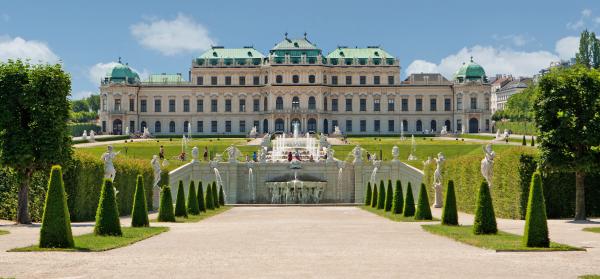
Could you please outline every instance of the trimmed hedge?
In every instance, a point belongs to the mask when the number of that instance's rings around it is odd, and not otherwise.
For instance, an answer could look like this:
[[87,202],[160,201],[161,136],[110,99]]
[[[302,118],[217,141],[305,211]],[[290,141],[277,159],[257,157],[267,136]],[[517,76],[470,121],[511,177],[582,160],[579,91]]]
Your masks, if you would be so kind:
[[94,130],[97,136],[100,133],[101,127],[95,124],[89,123],[71,123],[67,125],[70,132],[71,136],[76,137],[81,137],[83,133],[84,130],[86,130],[88,135],[91,130]]
[[48,188],[40,232],[39,248],[66,248],[73,247],[74,243],[71,228],[70,218],[68,210],[66,195],[64,189],[64,185],[62,177],[62,171],[60,166],[53,166],[50,174],[50,178],[48,182]]
[[198,186],[197,196],[198,204],[199,211],[204,212],[206,212],[207,207],[206,209],[205,198],[203,188],[202,181],[199,181]]
[[478,197],[477,206],[474,219],[473,229],[473,233],[477,235],[484,234],[497,234],[497,227],[492,200],[489,187],[487,182],[483,181],[480,186]]
[[404,197],[401,182],[400,180],[396,180],[396,187],[394,193],[392,209],[393,214],[400,214],[403,212],[404,202]]
[[456,200],[454,187],[454,183],[451,179],[448,183],[445,198],[444,205],[442,213],[441,222],[442,225],[458,225],[458,216],[456,204]]
[[205,198],[206,209],[210,210],[214,210],[215,208],[214,200],[212,192],[213,186],[209,183],[207,186],[207,190]]
[[224,191],[222,186],[220,186],[219,189],[219,194],[218,198],[219,200],[219,204],[220,206],[224,206],[225,204],[225,198]]
[[158,215],[157,220],[161,222],[176,222],[173,206],[171,191],[169,186],[165,185],[161,188],[160,199],[159,211]]
[[373,208],[377,208],[378,196],[378,189],[376,181],[373,186],[373,190],[371,203],[371,207]]
[[146,198],[143,179],[143,175],[137,175],[136,190],[134,198],[133,209],[131,215],[132,216],[131,223],[131,227],[148,227],[149,223]]
[[194,215],[198,215],[200,214],[200,210],[198,204],[198,200],[196,194],[196,190],[193,179],[190,182],[188,193],[187,209],[189,214]]
[[385,188],[383,180],[381,180],[380,183],[379,188],[377,205],[377,209],[384,209],[385,205]]
[[372,193],[371,184],[372,183],[368,182],[365,195],[365,205],[370,205],[371,203],[371,197]]
[[188,217],[187,212],[185,199],[185,195],[184,190],[183,183],[180,179],[177,194],[175,210],[175,216],[178,217],[183,217],[187,218]]
[[415,220],[431,220],[433,219],[429,203],[429,201],[426,188],[424,183],[421,183],[421,185],[419,193],[417,206],[414,217]]
[[404,202],[403,215],[405,217],[410,217],[415,215],[415,207],[413,193],[412,189],[411,184],[412,183],[408,182],[407,191],[406,197]]
[[122,236],[117,203],[115,198],[116,194],[112,181],[109,179],[104,179],[101,191],[100,198],[97,210],[95,227],[94,228],[94,234],[99,235]]
[[216,182],[214,181],[213,180],[211,192],[213,199],[213,204],[215,208],[219,208],[220,206],[218,195],[218,191]]
[[385,207],[385,211],[391,211],[392,207],[393,199],[393,195],[394,193],[392,188],[392,184],[391,180],[388,180],[388,185],[386,193],[386,200]]
[[546,216],[544,199],[542,182],[541,181],[541,176],[539,172],[535,172],[532,177],[526,217],[526,224],[524,230],[524,235],[523,239],[524,243],[527,247],[549,247],[550,242],[548,234],[547,218]]

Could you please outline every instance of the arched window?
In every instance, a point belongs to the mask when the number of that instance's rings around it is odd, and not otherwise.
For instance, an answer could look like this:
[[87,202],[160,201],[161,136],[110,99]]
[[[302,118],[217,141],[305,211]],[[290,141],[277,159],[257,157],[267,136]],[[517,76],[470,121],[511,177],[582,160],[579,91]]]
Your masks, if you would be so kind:
[[169,126],[169,132],[171,133],[175,133],[175,123],[174,121],[170,121]]
[[293,75],[292,78],[292,82],[295,83],[299,83],[299,76],[297,75]]
[[142,121],[141,124],[140,128],[141,130],[142,133],[144,130],[147,126],[147,125],[146,121]]
[[308,109],[315,110],[316,108],[316,101],[315,97],[311,96],[310,98],[309,96],[308,105]]
[[433,132],[437,131],[437,122],[435,120],[431,120],[430,124],[431,132]]
[[281,97],[277,97],[276,100],[276,110],[283,110],[283,98]]
[[268,121],[269,120],[265,119],[263,121],[263,133],[267,133],[269,132],[268,129]]
[[328,125],[328,121],[329,120],[325,119],[323,121],[323,132],[324,134],[328,134],[329,132]]
[[299,97],[295,96],[292,99],[292,107],[293,109],[297,109],[301,106],[300,105]]
[[276,119],[275,122],[275,132],[283,132],[284,130],[284,120],[282,119]]
[[446,130],[449,131],[453,130],[451,128],[451,124],[450,120],[446,120],[444,124],[446,126]]
[[309,75],[308,78],[310,84],[315,83],[315,75]]
[[160,121],[156,121],[155,123],[154,132],[157,133],[161,133],[161,123]]
[[417,120],[416,123],[416,131],[421,132],[422,130],[422,122],[421,120]]
[[315,119],[313,118],[309,118],[307,124],[307,131],[311,133],[316,133],[317,131],[317,123]]
[[406,132],[408,131],[408,122],[407,120],[403,120],[402,123],[402,130]]
[[188,127],[189,125],[189,121],[184,121],[184,133],[188,133],[189,131]]

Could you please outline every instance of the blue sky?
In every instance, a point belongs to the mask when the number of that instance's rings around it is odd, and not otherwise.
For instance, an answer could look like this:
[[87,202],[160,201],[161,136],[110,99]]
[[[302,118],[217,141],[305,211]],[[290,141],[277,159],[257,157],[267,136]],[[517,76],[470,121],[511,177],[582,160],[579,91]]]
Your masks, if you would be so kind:
[[74,99],[98,91],[98,81],[107,68],[120,56],[143,76],[153,73],[183,73],[186,77],[193,57],[197,56],[212,44],[236,47],[253,45],[264,54],[288,32],[291,37],[300,37],[306,31],[310,40],[327,52],[339,45],[356,46],[379,45],[400,59],[403,77],[409,72],[440,72],[448,77],[471,56],[486,69],[488,76],[500,73],[518,75],[531,75],[552,61],[572,57],[577,47],[577,36],[585,27],[600,33],[600,4],[597,0],[583,1],[391,1],[282,1],[118,1],[2,1],[0,12],[0,61],[12,58],[29,58],[33,61],[62,62],[72,76]]

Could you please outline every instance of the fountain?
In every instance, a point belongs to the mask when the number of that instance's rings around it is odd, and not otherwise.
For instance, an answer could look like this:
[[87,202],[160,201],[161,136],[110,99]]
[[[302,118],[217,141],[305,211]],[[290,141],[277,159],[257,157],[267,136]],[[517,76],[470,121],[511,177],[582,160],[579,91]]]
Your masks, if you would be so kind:
[[320,145],[313,136],[312,138],[308,132],[305,137],[299,137],[299,123],[293,123],[293,131],[292,138],[287,138],[285,134],[278,136],[273,142],[273,148],[271,154],[271,162],[282,162],[286,161],[290,151],[294,154],[298,153],[301,161],[308,161],[312,158],[313,160],[318,162],[320,159]]
[[217,183],[217,191],[219,191],[219,188],[223,188],[223,191],[225,200],[226,200],[225,193],[226,192],[223,183],[222,178],[219,171],[215,166],[213,169],[215,177],[215,179]]
[[251,195],[251,202],[254,203],[256,202],[256,185],[253,170],[251,162],[249,162],[248,165],[248,179],[247,188]]
[[413,161],[418,159],[415,153],[416,153],[416,144],[415,140],[414,135],[411,135],[411,150],[410,154],[408,158],[409,161]]
[[293,179],[285,181],[278,181],[266,182],[266,185],[271,195],[271,203],[276,204],[305,204],[314,203],[316,204],[320,202],[322,194],[327,183],[323,181],[308,181],[311,179],[299,179],[296,171],[295,170]]
[[257,136],[257,130],[256,126],[253,126],[251,129],[250,134],[249,132],[249,137],[254,138]]
[[403,141],[405,140],[404,133],[404,124],[402,121],[400,124],[400,140]]

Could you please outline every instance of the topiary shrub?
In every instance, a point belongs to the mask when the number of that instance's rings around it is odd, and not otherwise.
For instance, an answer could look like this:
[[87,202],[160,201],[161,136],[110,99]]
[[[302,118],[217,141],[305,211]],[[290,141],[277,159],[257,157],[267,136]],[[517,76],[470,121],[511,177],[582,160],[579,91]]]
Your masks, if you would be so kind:
[[391,180],[388,180],[388,186],[386,192],[385,211],[391,211],[392,207],[393,199],[393,191],[392,184]]
[[421,183],[415,215],[415,220],[431,220],[433,219],[430,207],[429,202],[428,196],[425,184]]
[[400,214],[403,212],[404,202],[403,192],[401,182],[402,181],[398,180],[396,182],[396,187],[394,192],[392,208],[392,212],[395,214]]
[[196,215],[200,214],[200,212],[198,204],[198,199],[197,199],[195,186],[193,180],[190,181],[190,182],[188,194],[187,209],[188,213],[192,215]]
[[212,190],[213,188],[211,184],[208,184],[205,199],[206,209],[213,210],[215,209],[214,200],[213,193],[212,195]]
[[535,146],[535,139],[533,135],[531,138],[531,146]]
[[206,207],[204,194],[202,182],[201,180],[198,185],[197,199],[198,203],[198,207],[201,212],[206,212]]
[[159,207],[159,211],[157,220],[161,222],[176,222],[174,211],[173,204],[170,187],[168,185],[164,185],[161,190],[160,203]]
[[211,191],[213,199],[213,204],[216,210],[217,209],[220,207],[220,206],[218,198],[218,192],[217,185],[215,181],[213,181],[212,186],[212,187]]
[[385,188],[383,180],[381,180],[380,183],[379,188],[377,205],[377,209],[384,209],[385,205]]
[[374,183],[373,188],[371,200],[371,207],[373,208],[377,208],[378,194],[378,188],[376,183]]
[[476,208],[473,229],[473,234],[497,234],[497,227],[491,195],[487,182],[483,181],[480,186]]
[[365,194],[365,205],[371,205],[371,197],[372,193],[371,184],[372,183],[368,182]]
[[548,232],[547,220],[545,203],[541,178],[539,171],[536,171],[532,177],[526,215],[526,221],[523,240],[525,245],[528,247],[549,247],[550,242]]
[[96,221],[94,231],[95,235],[104,235],[121,236],[122,232],[120,224],[118,209],[115,196],[115,189],[111,180],[109,179],[104,179],[100,194],[100,198],[96,215]]
[[456,204],[456,199],[453,180],[450,180],[447,187],[443,210],[442,212],[441,225],[458,225],[458,216]]
[[131,225],[133,227],[149,227],[149,222],[147,208],[146,198],[144,186],[143,176],[138,174],[136,184],[136,189],[134,197],[133,205],[133,209],[131,215],[132,216]]
[[175,210],[175,216],[178,217],[183,217],[187,218],[187,212],[185,200],[185,195],[183,185],[183,183],[180,179],[179,183],[176,201]]
[[219,200],[219,204],[220,206],[224,206],[225,204],[225,198],[224,191],[222,186],[220,186],[219,189],[219,194],[218,198]]
[[66,195],[64,188],[64,183],[62,177],[62,168],[57,165],[52,167],[50,174],[46,196],[41,228],[40,233],[39,247],[46,248],[69,248],[74,246]]
[[403,216],[406,217],[410,217],[415,215],[415,207],[413,193],[411,185],[409,181],[407,188],[407,192],[404,204],[403,212]]
[[524,134],[522,140],[522,145],[525,146],[527,145],[526,140],[526,138]]

